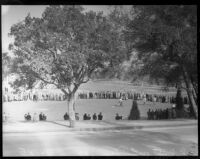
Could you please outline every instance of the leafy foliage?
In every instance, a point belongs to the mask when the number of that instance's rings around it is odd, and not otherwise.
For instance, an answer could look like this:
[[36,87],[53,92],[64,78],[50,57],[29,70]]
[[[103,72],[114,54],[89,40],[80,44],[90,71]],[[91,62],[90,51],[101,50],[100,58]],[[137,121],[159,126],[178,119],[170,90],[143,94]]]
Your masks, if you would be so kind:
[[[108,60],[109,54],[109,37],[111,29],[109,22],[103,15],[102,13],[89,12],[83,13],[83,8],[80,6],[65,6],[60,5],[60,6],[48,6],[42,15],[42,18],[33,18],[29,15],[22,21],[12,26],[11,29],[10,35],[14,36],[15,40],[13,45],[9,45],[17,57],[15,61],[14,70],[24,75],[24,73],[26,78],[22,78],[19,80],[26,80],[33,83],[37,79],[42,81],[46,84],[54,84],[65,93],[75,93],[81,83],[84,83],[88,81],[94,71],[98,68],[104,67],[104,63]],[[31,81],[27,79],[35,79]],[[20,82],[14,83],[18,85]]]
[[176,83],[181,81],[180,76],[182,76],[182,67],[183,65],[187,67],[187,71],[196,79],[197,75],[197,52],[196,48],[197,44],[196,38],[197,32],[197,22],[196,6],[173,5],[168,5],[162,6],[158,5],[154,6],[148,5],[150,6],[134,6],[133,9],[135,14],[137,15],[127,27],[127,31],[125,32],[127,41],[131,41],[133,45],[133,48],[137,49],[138,53],[138,58],[142,61],[144,65],[140,71],[140,75],[149,74],[153,78],[164,78],[166,81],[166,83]]
[[2,53],[2,72],[3,78],[7,76],[10,72],[10,69],[12,60],[10,56],[9,57],[8,53]]

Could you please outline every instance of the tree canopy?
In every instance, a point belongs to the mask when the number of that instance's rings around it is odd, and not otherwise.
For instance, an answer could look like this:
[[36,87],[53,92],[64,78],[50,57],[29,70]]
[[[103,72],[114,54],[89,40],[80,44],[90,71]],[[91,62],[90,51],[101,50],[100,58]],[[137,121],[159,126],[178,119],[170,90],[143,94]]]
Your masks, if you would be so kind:
[[[138,59],[142,61],[143,66],[139,68],[139,75],[150,75],[151,78],[158,79],[164,79],[167,84],[175,83],[180,85],[184,82],[186,86],[185,88],[190,95],[193,91],[196,83],[197,83],[197,7],[194,5],[150,5],[146,6],[133,6],[135,17],[127,26],[125,33],[127,41],[132,42],[132,47],[138,51]],[[191,98],[193,96],[188,96]],[[193,84],[190,82],[193,81]]]
[[2,72],[3,78],[8,77],[6,76],[10,73],[10,69],[9,69],[11,66],[12,59],[11,58],[7,52],[3,52],[5,53],[2,53]]
[[78,5],[73,6],[57,5],[47,7],[43,13],[41,18],[36,18],[29,15],[22,21],[12,26],[9,34],[14,37],[14,43],[8,47],[13,51],[16,57],[13,64],[12,71],[21,76],[13,84],[17,86],[26,86],[26,88],[32,88],[35,82],[41,81],[45,84],[53,84],[65,94],[68,104],[70,120],[70,125],[73,126],[74,115],[74,102],[75,104],[74,96],[80,85],[87,82],[95,71],[100,68],[105,68],[109,62],[115,58],[118,64],[123,57],[123,53],[122,51],[124,48],[120,40],[120,31],[113,27],[116,23],[111,22],[109,18],[105,17],[101,11],[97,13],[92,11],[88,12],[83,12],[83,8]]
[[10,45],[10,47],[17,57],[15,60],[16,62],[14,66],[15,72],[17,72],[35,79],[40,80],[47,84],[53,84],[64,92],[69,94],[76,91],[81,83],[84,83],[88,81],[93,71],[100,67],[104,67],[104,64],[108,56],[109,35],[111,27],[107,20],[102,13],[90,12],[83,13],[83,8],[80,6],[53,6],[47,7],[42,16],[42,18],[33,18],[29,15],[22,21],[12,26],[11,29],[10,35],[14,36],[15,40],[13,45]]

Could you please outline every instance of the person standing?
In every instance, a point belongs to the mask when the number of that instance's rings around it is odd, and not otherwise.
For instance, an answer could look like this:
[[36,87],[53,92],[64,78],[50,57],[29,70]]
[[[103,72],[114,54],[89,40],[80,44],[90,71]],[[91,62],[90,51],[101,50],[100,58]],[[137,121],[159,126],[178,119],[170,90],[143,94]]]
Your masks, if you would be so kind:
[[167,107],[166,112],[166,119],[168,119],[169,113],[167,112],[169,112]]
[[153,99],[153,104],[155,105],[156,100],[156,96],[154,96]]
[[33,118],[33,122],[36,122],[37,120],[37,113],[34,113]]
[[172,118],[175,119],[176,117],[176,108],[175,110],[176,106],[174,103],[172,106]]
[[42,121],[42,115],[43,117],[42,113],[42,111],[39,115],[39,120]]
[[28,121],[31,120],[31,116],[28,112],[27,119]]
[[121,106],[123,106],[123,101],[122,96],[119,100],[120,107]]
[[172,117],[172,108],[169,108],[168,111],[168,119],[171,119]]
[[4,111],[3,116],[3,122],[7,121],[6,120],[6,115]]
[[46,117],[47,118],[45,114],[42,115],[42,120],[45,121],[46,121]]
[[83,120],[87,120],[87,115],[86,112],[83,116]]
[[150,120],[150,112],[151,114],[150,110],[150,108],[147,113],[147,119]]
[[144,96],[143,99],[144,105],[145,105],[147,100],[146,96]]
[[98,114],[98,120],[102,120],[103,118],[103,116],[101,112]]
[[87,116],[87,120],[91,120],[91,117],[89,113]]

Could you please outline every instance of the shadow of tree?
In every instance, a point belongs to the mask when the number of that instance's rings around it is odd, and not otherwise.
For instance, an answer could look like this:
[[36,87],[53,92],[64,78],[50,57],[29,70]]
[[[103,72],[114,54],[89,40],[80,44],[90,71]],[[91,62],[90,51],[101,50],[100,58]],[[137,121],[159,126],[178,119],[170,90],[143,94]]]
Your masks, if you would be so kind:
[[47,122],[55,124],[66,127],[70,128],[69,127],[71,126],[63,124],[62,123],[58,123],[54,121],[47,121]]

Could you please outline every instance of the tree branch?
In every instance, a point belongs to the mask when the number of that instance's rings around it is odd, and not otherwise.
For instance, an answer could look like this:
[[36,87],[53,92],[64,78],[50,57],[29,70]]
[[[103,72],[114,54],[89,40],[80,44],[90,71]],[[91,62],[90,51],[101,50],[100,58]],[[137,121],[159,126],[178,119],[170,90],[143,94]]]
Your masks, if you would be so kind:
[[53,82],[48,81],[44,79],[38,75],[35,75],[33,76],[41,80],[46,83],[50,84],[54,84],[55,86],[59,88],[59,85]]
[[89,80],[89,78],[86,80],[81,81],[81,83],[87,83]]

